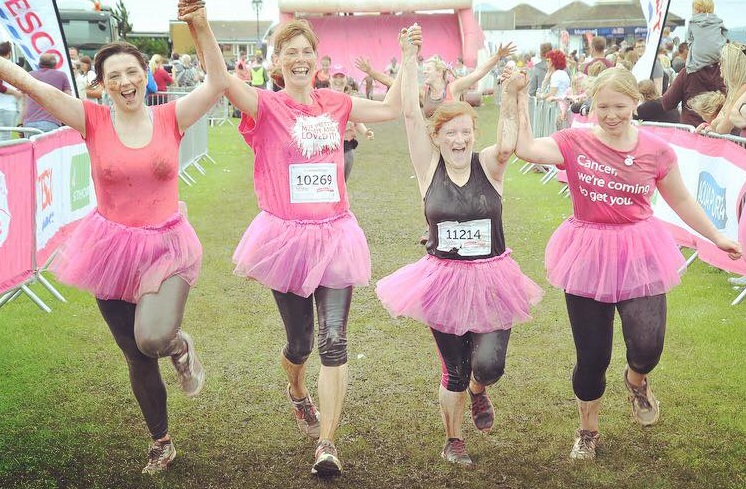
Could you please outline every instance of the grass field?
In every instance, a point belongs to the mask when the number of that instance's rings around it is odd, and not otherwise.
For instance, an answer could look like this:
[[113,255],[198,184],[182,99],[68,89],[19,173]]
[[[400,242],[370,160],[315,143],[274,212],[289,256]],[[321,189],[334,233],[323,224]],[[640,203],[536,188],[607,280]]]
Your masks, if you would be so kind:
[[[299,436],[283,394],[285,383],[277,357],[285,336],[269,290],[232,275],[231,254],[248,223],[258,211],[252,189],[251,153],[235,129],[227,125],[210,130],[210,155],[218,162],[181,193],[205,250],[201,281],[191,294],[183,327],[193,335],[209,378],[201,396],[189,400],[180,393],[170,361],[160,362],[169,388],[170,426],[179,455],[168,473],[155,477],[141,476],[149,437],[128,383],[124,361],[89,295],[60,285],[69,303],[58,303],[38,285],[32,286],[55,310],[46,315],[24,296],[0,309],[0,488],[291,488],[314,487],[385,488],[746,488],[746,306],[729,306],[734,294],[723,272],[696,261],[670,296],[666,351],[650,380],[663,410],[660,424],[646,430],[632,423],[621,375],[625,363],[622,337],[618,329],[602,414],[602,447],[594,463],[573,463],[567,458],[578,419],[570,380],[574,350],[561,291],[550,288],[544,278],[543,249],[554,228],[570,213],[570,202],[557,195],[557,184],[540,185],[537,174],[520,175],[516,165],[507,171],[504,207],[506,240],[524,271],[546,289],[545,299],[536,307],[533,321],[513,329],[504,377],[490,391],[496,410],[496,427],[490,435],[480,435],[466,418],[464,435],[476,465],[470,470],[444,464],[439,455],[445,437],[436,402],[440,368],[432,338],[426,327],[411,320],[390,318],[377,300],[372,286],[355,290],[349,327],[350,383],[337,444],[344,467],[342,478],[322,482],[310,474],[314,445]],[[369,239],[374,281],[421,257],[425,250],[415,242],[425,226],[420,201],[407,154],[403,123],[376,124],[376,141],[360,143],[349,186],[353,210]],[[480,108],[482,145],[494,141],[495,108],[490,102]],[[309,367],[313,395],[319,363],[314,353]]]

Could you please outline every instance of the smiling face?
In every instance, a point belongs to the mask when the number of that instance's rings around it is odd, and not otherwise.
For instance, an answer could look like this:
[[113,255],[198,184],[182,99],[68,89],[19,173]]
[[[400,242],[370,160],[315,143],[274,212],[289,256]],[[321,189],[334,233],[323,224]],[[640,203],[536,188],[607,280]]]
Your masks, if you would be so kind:
[[317,60],[317,54],[308,39],[302,35],[298,35],[283,44],[280,53],[279,60],[286,87],[310,87]]
[[347,77],[343,74],[335,74],[331,77],[330,88],[337,91],[344,92],[345,88],[347,84]]
[[637,101],[631,97],[607,87],[603,87],[597,91],[594,101],[594,109],[598,119],[599,127],[605,132],[612,136],[618,137],[624,135],[631,126],[633,115],[637,105]]
[[474,143],[474,123],[472,117],[467,114],[461,114],[442,124],[434,138],[434,143],[439,149],[441,154],[448,165],[460,169],[464,168],[470,164]]
[[107,57],[103,64],[103,80],[105,89],[118,109],[131,110],[138,108],[144,103],[145,89],[147,82],[147,75],[136,58],[129,54],[120,53]]

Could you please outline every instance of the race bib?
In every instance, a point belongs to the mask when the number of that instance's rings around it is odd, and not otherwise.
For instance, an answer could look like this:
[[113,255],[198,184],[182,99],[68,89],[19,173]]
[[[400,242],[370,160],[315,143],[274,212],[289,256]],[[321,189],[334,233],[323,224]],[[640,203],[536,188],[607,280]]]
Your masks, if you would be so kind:
[[319,163],[309,164],[292,164],[289,166],[290,190],[290,203],[332,203],[340,201],[340,197],[337,179],[337,168],[335,164],[331,163]]
[[481,219],[465,222],[447,221],[438,223],[438,243],[437,250],[444,252],[455,252],[461,256],[478,256],[489,255],[491,252],[491,219]]

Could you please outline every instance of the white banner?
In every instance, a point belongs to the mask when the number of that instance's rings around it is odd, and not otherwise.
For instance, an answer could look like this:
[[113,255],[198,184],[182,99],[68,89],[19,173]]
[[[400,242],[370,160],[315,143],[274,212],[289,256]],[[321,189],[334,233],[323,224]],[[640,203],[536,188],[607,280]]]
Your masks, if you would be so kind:
[[69,79],[71,90],[75,90],[75,82],[70,70],[70,65],[55,7],[54,0],[0,0],[0,25],[6,31],[11,42],[21,49],[26,59],[33,69],[38,69],[39,59],[42,54],[47,53],[54,54],[57,58],[57,64],[56,68],[66,73]]
[[658,48],[662,34],[666,15],[668,11],[670,0],[640,0],[642,11],[647,23],[647,28],[646,47],[644,52],[633,67],[632,72],[638,81],[650,79],[654,63],[657,56]]

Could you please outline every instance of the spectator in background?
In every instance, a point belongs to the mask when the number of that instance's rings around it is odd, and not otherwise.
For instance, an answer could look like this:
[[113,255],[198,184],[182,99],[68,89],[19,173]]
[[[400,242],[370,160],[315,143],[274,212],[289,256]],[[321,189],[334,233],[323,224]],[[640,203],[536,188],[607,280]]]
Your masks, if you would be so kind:
[[397,63],[397,59],[396,57],[392,57],[390,61],[390,64],[385,67],[384,73],[388,76],[392,78],[395,78],[399,70],[399,66]]
[[270,78],[266,69],[263,65],[263,59],[259,56],[253,56],[252,59],[252,64],[250,68],[250,73],[251,77],[250,82],[253,87],[257,88],[266,89],[268,79]]
[[[22,93],[9,85],[0,80],[0,127],[15,127],[18,121],[18,101],[22,98]],[[10,60],[11,53],[10,42],[2,42],[0,45],[0,57]],[[11,139],[11,131],[0,131],[0,141]]]
[[671,59],[671,68],[675,73],[679,73],[686,63],[686,60],[688,56],[689,48],[687,42],[683,42],[678,45],[677,54]]
[[687,73],[694,73],[705,67],[718,63],[720,59],[721,49],[727,41],[723,21],[714,12],[714,0],[694,0],[692,4],[692,14],[687,35],[689,50],[685,66]]
[[651,121],[673,123],[678,123],[680,119],[680,113],[677,107],[664,111],[661,104],[661,95],[658,93],[652,80],[646,79],[638,82],[638,88],[643,98],[643,102],[638,106],[633,118],[644,121]]
[[690,74],[684,69],[680,71],[669,88],[663,95],[661,102],[663,110],[667,111],[681,104],[681,114],[680,123],[698,127],[703,121],[701,117],[689,107],[689,100],[701,93],[711,91],[718,91],[725,92],[725,85],[720,74],[720,66],[716,64],[704,68],[696,72]]
[[183,65],[180,60],[180,55],[176,52],[172,52],[170,60],[169,65],[165,67],[167,71],[171,74],[172,77],[176,78],[176,76],[180,74],[183,68]]
[[582,71],[585,75],[589,75],[588,70],[589,67],[592,63],[599,62],[603,63],[606,68],[614,67],[614,62],[606,58],[605,54],[606,48],[606,39],[601,36],[594,36],[591,41],[590,46],[590,57],[582,67]]
[[245,82],[249,82],[251,78],[249,71],[249,67],[247,59],[247,56],[245,52],[241,52],[238,60],[235,66],[235,75],[241,80]]
[[[662,64],[660,62],[657,55],[657,46],[656,49],[652,71],[649,78],[654,82],[655,86],[659,93],[665,93],[668,88],[669,83]],[[632,65],[636,64],[643,55],[646,49],[646,41],[642,37],[635,40],[634,48],[634,52],[636,56]]]
[[200,82],[202,77],[197,69],[193,64],[191,56],[187,54],[185,54],[180,57],[180,64],[181,68],[174,76],[175,82],[180,87],[192,89],[194,87]]
[[327,88],[330,86],[330,82],[331,72],[330,74],[331,59],[327,54],[320,59],[321,68],[316,71],[313,78],[313,84],[314,88]]
[[167,91],[169,85],[172,85],[174,81],[171,74],[168,73],[164,67],[164,60],[162,56],[158,54],[154,54],[150,59],[149,66],[155,80],[157,87],[157,93],[151,96],[150,105],[158,105],[167,102],[167,96],[163,93]]
[[741,130],[741,135],[742,137],[746,136],[746,90],[741,93],[741,95],[735,102],[730,112],[729,116],[731,121],[733,125]]
[[723,46],[721,53],[720,70],[726,87],[725,96],[725,100],[722,109],[718,115],[711,123],[708,128],[706,125],[705,128],[721,134],[727,134],[732,132],[739,133],[738,129],[734,131],[734,126],[730,116],[733,108],[736,102],[746,90],[746,45],[734,42],[729,42]]
[[89,100],[100,104],[103,93],[103,86],[96,81],[96,75],[92,68],[92,61],[89,56],[85,55],[79,58],[78,67],[75,71],[75,80],[79,98],[83,100]]
[[529,96],[535,96],[541,87],[547,71],[546,55],[552,48],[551,43],[542,43],[540,46],[539,61],[535,63],[530,73],[528,91]]
[[719,91],[702,92],[688,101],[689,108],[699,115],[705,123],[710,123],[717,117],[721,110],[725,101],[725,95]]
[[79,64],[79,52],[77,48],[77,47],[72,46],[68,48],[68,53],[73,69],[77,69]]
[[[72,91],[67,74],[62,71],[55,68],[58,61],[56,55],[49,53],[45,53],[40,56],[39,63],[39,69],[31,71],[30,74],[33,78],[52,86],[65,93],[71,95]],[[30,127],[38,129],[45,132],[49,132],[60,127],[62,123],[28,95],[25,95],[23,99],[22,118],[24,127]]]
[[461,57],[457,57],[457,58],[452,70],[454,77],[459,78],[467,75],[469,71],[467,67],[465,66]]

